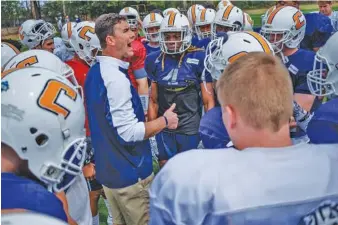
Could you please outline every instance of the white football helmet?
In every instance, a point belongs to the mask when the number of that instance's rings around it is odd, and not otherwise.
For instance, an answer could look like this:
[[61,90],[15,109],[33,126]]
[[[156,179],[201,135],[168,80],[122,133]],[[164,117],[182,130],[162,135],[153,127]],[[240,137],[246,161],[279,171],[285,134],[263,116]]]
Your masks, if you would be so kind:
[[244,26],[243,30],[248,31],[253,31],[254,22],[249,14],[248,14],[244,12],[244,16],[245,18],[244,22]]
[[33,212],[25,211],[26,212],[14,213],[10,213],[2,214],[1,223],[4,225],[20,225],[25,224],[44,225],[67,225],[67,223],[56,218],[45,214],[41,214]]
[[22,159],[28,161],[28,168],[37,178],[47,184],[49,189],[59,192],[70,186],[75,180],[76,176],[82,173],[82,168],[86,155],[86,139],[84,127],[85,117],[85,110],[80,96],[68,79],[52,71],[43,68],[31,67],[27,67],[2,74],[1,85],[1,128],[2,138],[1,142],[12,148],[18,155]]
[[101,49],[100,42],[95,32],[95,22],[87,21],[82,21],[84,22],[77,23],[76,27],[73,29],[70,41],[70,44],[73,48],[79,57],[83,60],[90,66],[94,64],[95,62],[96,56]]
[[218,10],[215,17],[214,22],[212,26],[212,37],[215,38],[217,37],[217,33],[220,28],[222,32],[233,31],[239,31],[243,30],[244,22],[244,15],[242,10],[237,7],[232,5],[228,5],[222,9]]
[[32,49],[43,43],[46,40],[53,37],[55,35],[56,31],[54,26],[50,23],[46,22],[43,20],[28,20],[23,23],[19,29],[19,38],[23,44],[27,46],[30,49]]
[[170,14],[171,13],[180,13],[180,11],[178,9],[174,8],[168,8],[164,10],[163,13],[163,17],[164,17]]
[[224,8],[229,5],[233,5],[232,4],[229,0],[223,0],[219,2],[217,6],[217,10],[223,9]]
[[264,37],[259,34],[255,32],[249,31],[244,31],[240,32],[227,32],[228,39],[226,40],[222,37],[216,39],[210,42],[206,50],[206,55],[204,65],[207,71],[210,72],[214,80],[218,80],[222,74],[226,66],[234,61],[250,52],[265,52],[274,55],[273,49],[271,45]]
[[[159,31],[163,18],[160,14],[154,13],[150,13],[144,18],[143,23],[143,27],[145,35],[147,40],[153,42],[159,42]],[[152,28],[156,28],[157,26],[158,30],[157,32],[151,32],[147,29]]]
[[[198,14],[196,18],[195,26],[195,30],[197,35],[199,39],[200,40],[211,36],[211,27],[215,17],[216,13],[216,11],[212,9],[202,9]],[[205,27],[203,26],[208,26],[209,28],[209,30],[201,30],[201,27]]]
[[313,70],[308,73],[307,76],[308,85],[310,90],[313,95],[320,96],[338,95],[338,51],[337,47],[338,41],[338,31],[331,36],[325,44],[317,51],[314,63]]
[[56,73],[65,77],[70,80],[73,85],[75,89],[77,89],[79,93],[83,96],[83,92],[82,88],[78,83],[75,77],[73,69],[69,66],[63,62],[54,54],[43,50],[35,49],[33,50],[29,50],[21,53],[17,55],[10,59],[3,69],[2,73],[3,72],[14,69],[20,69],[26,67],[38,67],[48,69]]
[[194,27],[196,20],[196,18],[199,13],[202,9],[204,9],[203,5],[195,4],[190,7],[189,8],[187,12],[188,21],[190,22],[191,27]]
[[140,18],[139,14],[137,10],[131,7],[125,7],[120,11],[119,15],[127,17],[127,21],[131,29],[138,29],[138,20],[140,20]]
[[72,30],[76,25],[78,23],[73,22],[69,22],[65,24],[64,24],[61,31],[61,36],[62,40],[64,43],[67,49],[67,50],[71,51],[75,51],[74,50],[70,44],[69,43],[70,37],[71,39]]
[[[169,54],[175,54],[182,53],[187,50],[190,46],[191,44],[192,34],[190,24],[187,17],[185,15],[178,13],[171,13],[163,19],[160,28],[160,47],[163,52]],[[180,32],[180,40],[170,41],[172,40],[166,40],[166,33],[178,33],[176,32]],[[173,47],[173,49],[169,49],[168,45]]]
[[294,7],[290,6],[285,6],[283,7],[279,7],[272,11],[268,16],[266,20],[261,29],[261,34],[273,45],[275,53],[282,52],[284,45],[289,48],[296,48],[299,46],[305,35],[306,21],[305,17],[302,12]]
[[264,15],[261,16],[261,24],[264,25],[270,13],[276,9],[278,7],[275,6],[270,7],[267,11],[266,11]]
[[11,58],[20,53],[20,52],[16,47],[9,43],[5,42],[1,42],[1,68],[3,68],[3,67]]

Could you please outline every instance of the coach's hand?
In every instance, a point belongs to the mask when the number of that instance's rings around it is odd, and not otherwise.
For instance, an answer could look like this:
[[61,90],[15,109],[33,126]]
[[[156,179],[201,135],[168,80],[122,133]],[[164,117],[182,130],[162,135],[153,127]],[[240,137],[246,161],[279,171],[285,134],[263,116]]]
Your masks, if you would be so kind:
[[164,113],[164,117],[166,117],[168,122],[167,128],[170,129],[176,129],[178,125],[178,117],[176,113],[174,112],[173,112],[176,106],[176,105],[174,102],[169,109]]

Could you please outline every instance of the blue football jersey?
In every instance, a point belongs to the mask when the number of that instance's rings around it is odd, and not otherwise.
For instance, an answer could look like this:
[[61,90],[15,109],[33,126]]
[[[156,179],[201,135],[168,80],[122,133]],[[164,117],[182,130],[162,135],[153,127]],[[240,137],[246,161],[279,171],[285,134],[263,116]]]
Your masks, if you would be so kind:
[[32,211],[58,218],[62,220],[67,222],[67,217],[64,211],[63,206],[60,200],[52,193],[48,191],[42,186],[38,184],[33,181],[26,178],[17,176],[12,173],[1,173],[1,183],[2,187],[1,194],[1,209],[23,209]]
[[206,49],[208,45],[211,41],[211,38],[209,37],[202,39],[197,42],[196,46],[197,48],[201,48]]
[[167,109],[174,103],[176,103],[176,107],[175,111],[178,115],[179,119],[179,123],[178,127],[174,132],[190,135],[197,134],[199,126],[201,106],[200,88],[203,81],[208,82],[212,82],[212,78],[209,72],[203,73],[204,67],[205,50],[191,47],[180,55],[169,55],[162,52],[155,52],[147,56],[145,63],[145,68],[147,72],[149,79],[158,84],[158,101],[159,103],[158,116],[162,116]]
[[195,33],[192,38],[191,43],[192,46],[196,46],[199,41],[200,41],[197,35]]
[[200,135],[203,145],[206,149],[226,148],[231,140],[229,136],[223,123],[221,107],[214,107],[203,115],[200,124],[199,131]]
[[329,38],[333,32],[333,28],[331,23],[331,19],[328,17],[319,13],[307,13],[309,14],[304,14],[307,24],[306,22],[306,27],[305,36],[302,42],[301,43],[301,48],[306,49],[313,50],[313,48],[317,48],[323,46]]
[[160,51],[160,46],[156,47],[153,47],[149,45],[149,42],[144,42],[143,44],[146,50],[146,54],[148,55],[153,52],[158,51]]

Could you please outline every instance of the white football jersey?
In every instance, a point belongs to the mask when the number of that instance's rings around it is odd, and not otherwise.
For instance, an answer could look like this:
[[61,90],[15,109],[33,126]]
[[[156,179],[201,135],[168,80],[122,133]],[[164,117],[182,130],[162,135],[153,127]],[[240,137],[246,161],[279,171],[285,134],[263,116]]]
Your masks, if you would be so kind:
[[[327,222],[338,221],[338,145],[313,145],[303,143],[283,148],[250,148],[240,151],[234,149],[204,150],[193,150],[179,154],[169,161],[154,179],[150,189],[150,224],[160,225],[165,224],[192,224],[196,225],[207,224],[265,225],[272,224],[276,225],[293,224],[332,224]],[[307,221],[319,221],[319,223],[311,223]]]
[[57,56],[60,60],[64,62],[70,60],[74,57],[74,52],[69,51],[65,45],[63,41],[60,37],[54,37],[54,44],[55,48],[53,54]]
[[84,174],[80,174],[74,182],[69,188],[66,192],[66,196],[68,203],[70,216],[76,221],[78,225],[92,225],[92,217],[90,205],[89,194],[87,184],[83,175]]

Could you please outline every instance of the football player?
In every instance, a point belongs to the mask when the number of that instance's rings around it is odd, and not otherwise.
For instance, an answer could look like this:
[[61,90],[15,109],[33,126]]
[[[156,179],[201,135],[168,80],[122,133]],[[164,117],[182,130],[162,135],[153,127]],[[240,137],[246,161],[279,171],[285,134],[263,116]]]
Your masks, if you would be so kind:
[[63,25],[61,32],[61,38],[57,37],[54,38],[54,43],[55,47],[54,54],[58,56],[63,62],[71,60],[74,56],[74,49],[70,46],[69,41],[71,37],[72,31],[72,30],[76,25],[76,23],[74,22],[69,22]]
[[[284,6],[274,9],[269,15],[261,29],[261,33],[272,45],[276,54],[278,54],[282,59],[289,72],[293,84],[295,101],[306,111],[311,112],[319,106],[320,100],[311,94],[306,79],[306,74],[312,69],[315,56],[315,52],[298,48],[305,35],[306,24],[306,20],[302,12],[294,7],[288,6]],[[292,132],[293,137],[298,138],[305,137],[305,133],[296,127]]]
[[198,39],[201,40],[205,38],[210,38],[211,36],[211,27],[215,17],[216,13],[216,11],[212,9],[202,9],[198,14],[196,18],[195,25],[195,29]]
[[160,50],[159,41],[159,31],[161,23],[163,19],[163,18],[160,14],[154,13],[150,13],[144,18],[143,23],[143,27],[146,39],[149,41],[144,43],[144,46],[147,52],[147,55],[155,51],[159,51]]
[[196,33],[195,26],[196,19],[198,15],[204,8],[203,6],[198,4],[195,4],[190,7],[189,8],[187,12],[187,16],[191,27],[192,27],[192,38],[191,43],[194,47],[198,43],[199,39]]
[[[6,72],[15,69],[20,69],[26,67],[31,67],[44,68],[52,71],[63,76],[69,80],[80,95],[79,96],[83,102],[83,91],[82,87],[78,84],[73,71],[71,67],[61,61],[58,57],[48,51],[38,50],[31,50],[23,52],[19,54],[12,58],[4,68],[3,72]],[[91,218],[88,218],[88,213],[82,213],[89,210],[89,198],[84,177],[81,175],[76,178],[74,182],[71,186],[69,185],[65,188],[65,192],[59,192],[55,193],[56,195],[62,202],[70,224],[76,224],[76,222],[80,224],[88,222],[92,223],[91,222]],[[79,199],[83,203],[78,204]]]
[[40,49],[48,51],[52,53],[53,53],[55,47],[54,46],[54,41],[53,39],[56,32],[56,31],[53,25],[43,20],[35,20],[29,19],[31,20],[27,20],[20,26],[19,31],[19,37],[20,41],[30,49]]
[[318,1],[318,5],[320,13],[324,15],[329,17],[331,20],[331,22],[335,32],[338,31],[338,11],[333,11],[332,6],[333,1]]
[[[253,32],[229,32],[223,37],[219,37],[211,42],[207,49],[204,67],[212,76],[214,81],[217,82],[228,64],[235,62],[234,61],[250,52],[264,52],[268,54],[275,55],[271,45],[264,37],[257,33]],[[231,147],[230,138],[224,126],[220,121],[222,121],[221,112],[221,107],[215,107],[203,115],[200,124],[199,131],[203,145],[206,149],[222,148]],[[213,90],[209,91],[213,93]]]
[[150,225],[179,224],[207,224],[211,225],[226,224],[242,225],[247,224],[257,225],[268,224],[280,225],[289,224],[309,224],[309,221],[336,221],[338,217],[336,211],[338,204],[338,156],[337,145],[314,145],[303,143],[293,145],[289,135],[289,119],[292,115],[292,106],[293,96],[292,83],[287,70],[278,58],[262,52],[252,52],[241,57],[227,67],[217,83],[217,94],[220,100],[223,122],[235,147],[223,151],[218,149],[205,151],[193,150],[178,155],[171,159],[155,178],[150,189]]
[[16,55],[20,53],[20,52],[16,47],[9,43],[5,42],[1,42],[1,70],[9,60]]
[[239,31],[243,30],[245,22],[244,18],[245,18],[244,14],[243,14],[242,10],[237,7],[232,5],[233,4],[229,4],[226,6],[222,7],[217,11],[212,24],[211,27],[211,37],[208,37],[199,41],[196,45],[196,47],[202,48],[206,49],[208,45],[212,39],[216,39],[218,35],[219,34],[223,35],[224,32],[233,31]]
[[1,157],[2,163],[2,210],[19,209],[31,210],[56,217],[66,221],[67,219],[62,204],[55,196],[35,181],[39,181],[50,191],[61,192],[73,184],[81,172],[85,156],[86,142],[83,128],[84,124],[84,107],[78,92],[68,80],[62,75],[43,68],[29,67],[27,68],[9,70],[2,73],[1,87],[2,107],[1,115],[2,119],[1,129],[2,135],[2,153]]
[[140,22],[140,18],[138,12],[134,8],[126,7],[120,11],[119,15],[127,17],[127,21],[129,25],[131,30],[134,32],[135,40],[130,44],[133,49],[134,55],[131,57],[126,59],[130,64],[128,71],[129,76],[134,87],[137,91],[141,99],[142,104],[145,114],[147,114],[148,107],[149,101],[149,93],[147,75],[144,66],[145,59],[147,54],[144,46],[142,42],[142,38],[139,35],[139,29],[142,29],[142,22]]
[[308,73],[307,80],[312,94],[321,97],[333,98],[319,107],[314,113],[314,115],[308,126],[307,132],[311,142],[314,143],[338,143],[338,133],[336,128],[338,123],[338,83],[338,52],[336,48],[338,40],[338,33],[334,33],[323,47],[322,46],[316,54],[315,61],[319,63],[314,64],[313,70]]
[[203,76],[207,88],[204,87],[202,79],[203,65],[205,54],[204,50],[191,47],[191,32],[190,23],[185,15],[173,13],[163,19],[160,30],[160,41],[161,51],[153,53],[147,56],[145,65],[148,75],[151,80],[151,95],[148,113],[148,118],[150,121],[162,116],[165,110],[169,109],[171,104],[176,103],[176,109],[179,119],[178,129],[174,130],[166,129],[157,135],[156,138],[159,151],[159,158],[161,166],[167,160],[177,153],[189,150],[197,147],[200,140],[198,133],[198,129],[201,116],[200,113],[200,102],[203,101],[205,112],[214,107],[214,95],[206,90],[212,88],[212,78],[208,72]]

